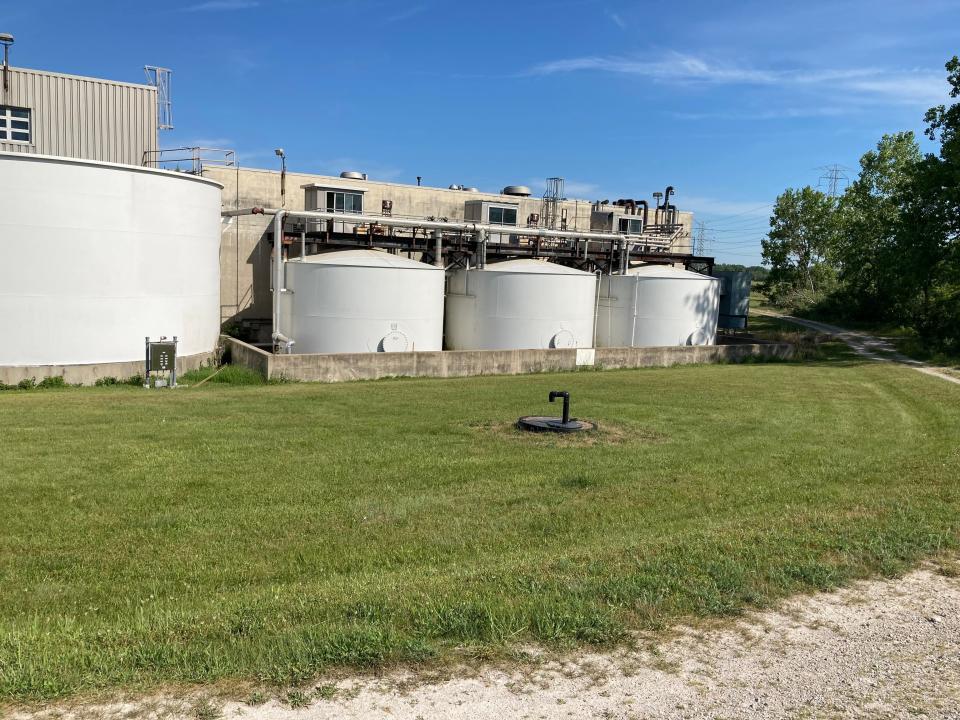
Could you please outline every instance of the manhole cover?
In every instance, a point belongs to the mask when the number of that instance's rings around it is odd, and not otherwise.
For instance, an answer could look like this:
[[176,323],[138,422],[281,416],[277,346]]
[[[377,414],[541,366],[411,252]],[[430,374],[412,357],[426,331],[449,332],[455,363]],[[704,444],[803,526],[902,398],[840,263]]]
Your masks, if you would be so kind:
[[519,429],[532,432],[545,432],[570,433],[597,429],[597,424],[592,422],[570,417],[570,396],[568,391],[550,391],[548,398],[551,403],[559,398],[563,398],[563,412],[562,417],[543,416],[524,416],[519,418],[517,425]]

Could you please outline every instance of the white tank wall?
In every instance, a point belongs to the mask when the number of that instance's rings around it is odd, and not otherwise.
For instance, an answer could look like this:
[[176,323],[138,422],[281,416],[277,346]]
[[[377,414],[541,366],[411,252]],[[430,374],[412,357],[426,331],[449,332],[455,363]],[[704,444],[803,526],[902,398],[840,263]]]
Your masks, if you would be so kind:
[[375,250],[350,250],[309,257],[305,261],[291,260],[285,264],[286,286],[292,293],[285,292],[280,331],[295,341],[294,353],[336,353],[392,351],[437,351],[442,349],[443,320],[444,270],[430,265]]
[[649,347],[715,344],[719,301],[719,281],[714,278],[670,267],[648,266],[630,270],[627,275],[603,275],[601,282],[598,310],[597,345],[601,347]]
[[67,365],[130,361],[144,357],[144,337],[178,336],[180,356],[213,351],[220,331],[219,265],[221,186],[214,182],[182,174],[119,165],[24,154],[0,152],[0,366]]
[[530,349],[592,347],[597,280],[593,274],[540,261],[524,259],[491,264],[480,270],[458,270],[450,275],[446,305],[445,337],[448,349],[458,350],[507,349]]

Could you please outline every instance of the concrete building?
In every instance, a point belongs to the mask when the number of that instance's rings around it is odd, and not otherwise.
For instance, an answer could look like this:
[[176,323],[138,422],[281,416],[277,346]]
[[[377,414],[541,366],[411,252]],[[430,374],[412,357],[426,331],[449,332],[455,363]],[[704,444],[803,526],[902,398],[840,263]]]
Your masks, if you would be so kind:
[[[509,235],[508,226],[517,231],[539,221],[544,209],[542,197],[480,192],[470,189],[451,189],[378,181],[356,173],[357,177],[337,177],[287,172],[285,206],[290,210],[334,210],[344,212],[344,221],[307,223],[306,231],[316,231],[325,225],[334,232],[350,232],[349,214],[353,212],[398,217],[428,217],[505,224],[504,242]],[[240,323],[254,336],[269,323],[271,315],[271,264],[270,217],[256,215],[235,218],[224,231],[221,248],[221,315],[224,323]],[[225,210],[258,206],[279,208],[282,202],[280,172],[270,170],[204,167],[203,175],[222,184]],[[559,203],[557,228],[586,231],[593,229],[633,231],[620,223],[637,223],[642,216],[629,208],[612,204],[597,206],[597,200],[565,199]],[[678,212],[676,218],[677,230],[671,238],[670,252],[682,254],[691,252],[692,213]],[[651,208],[648,220],[653,223],[655,211]]]
[[120,82],[14,67],[9,67],[0,86],[0,151],[37,154],[136,165],[140,165],[158,149],[157,90],[154,86]]

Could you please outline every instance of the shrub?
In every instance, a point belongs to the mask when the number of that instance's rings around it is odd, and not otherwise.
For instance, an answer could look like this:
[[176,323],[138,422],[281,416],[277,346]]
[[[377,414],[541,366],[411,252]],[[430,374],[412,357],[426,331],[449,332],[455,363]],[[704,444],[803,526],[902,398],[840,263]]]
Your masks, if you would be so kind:
[[62,376],[52,376],[42,379],[35,387],[46,389],[49,388],[62,388],[68,386]]

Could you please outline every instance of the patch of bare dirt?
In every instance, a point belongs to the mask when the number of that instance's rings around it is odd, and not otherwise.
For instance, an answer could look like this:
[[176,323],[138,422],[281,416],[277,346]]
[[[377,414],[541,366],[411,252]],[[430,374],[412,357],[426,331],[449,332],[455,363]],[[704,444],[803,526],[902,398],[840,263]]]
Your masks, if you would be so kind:
[[620,423],[590,418],[581,418],[595,424],[595,429],[574,433],[538,433],[519,430],[515,422],[507,422],[470,425],[471,429],[487,436],[501,440],[538,446],[561,447],[572,447],[602,445],[618,445],[630,442],[657,442],[666,438],[663,434],[648,428],[631,427]]

